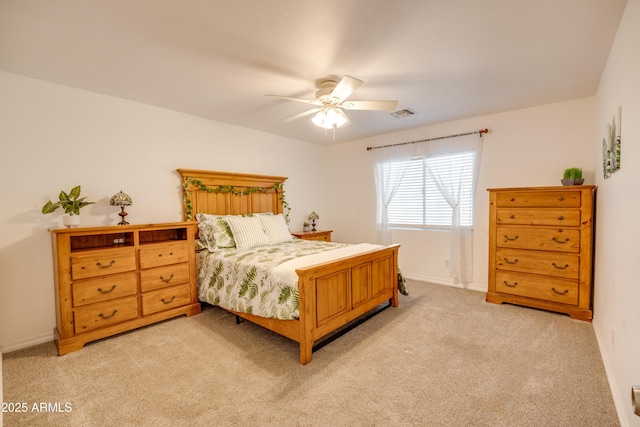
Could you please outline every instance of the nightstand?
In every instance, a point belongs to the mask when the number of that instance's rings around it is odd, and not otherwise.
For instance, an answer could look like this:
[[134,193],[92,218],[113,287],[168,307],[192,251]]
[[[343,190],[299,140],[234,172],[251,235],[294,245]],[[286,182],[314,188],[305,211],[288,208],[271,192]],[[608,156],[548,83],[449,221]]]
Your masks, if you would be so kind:
[[318,230],[314,232],[314,231],[305,232],[303,231],[290,233],[295,237],[306,240],[319,240],[324,241],[331,242],[331,236],[332,230]]

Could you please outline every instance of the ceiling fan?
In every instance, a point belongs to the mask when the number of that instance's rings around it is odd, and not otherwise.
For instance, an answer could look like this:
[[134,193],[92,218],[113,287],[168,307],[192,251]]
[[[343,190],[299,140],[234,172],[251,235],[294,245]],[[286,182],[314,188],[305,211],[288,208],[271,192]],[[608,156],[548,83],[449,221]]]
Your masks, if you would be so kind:
[[347,116],[343,110],[393,111],[397,108],[397,101],[349,101],[345,100],[364,82],[351,76],[345,76],[338,82],[331,79],[321,81],[319,84],[319,90],[315,93],[316,99],[307,99],[275,95],[266,95],[277,97],[282,99],[305,103],[316,106],[316,107],[290,117],[284,119],[280,122],[289,122],[312,114],[317,113],[312,119],[312,122],[319,127],[327,129],[333,129],[348,125],[350,122]]

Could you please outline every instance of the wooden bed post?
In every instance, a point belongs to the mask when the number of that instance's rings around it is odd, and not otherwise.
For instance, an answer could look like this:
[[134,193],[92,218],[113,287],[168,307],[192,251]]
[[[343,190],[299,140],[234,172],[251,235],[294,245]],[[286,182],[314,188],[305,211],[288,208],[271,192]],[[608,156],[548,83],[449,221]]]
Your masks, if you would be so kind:
[[311,309],[316,306],[315,295],[313,288],[313,282],[308,275],[305,278],[299,281],[299,335],[300,363],[304,365],[308,364],[311,360],[314,341],[314,337],[310,332],[314,330],[315,322],[315,310]]
[[[395,281],[399,280],[398,261],[398,253],[399,245],[395,245],[397,249],[393,250],[392,275]],[[391,297],[390,302],[392,307],[397,307],[399,303],[399,292],[397,284],[394,286],[392,299]]]

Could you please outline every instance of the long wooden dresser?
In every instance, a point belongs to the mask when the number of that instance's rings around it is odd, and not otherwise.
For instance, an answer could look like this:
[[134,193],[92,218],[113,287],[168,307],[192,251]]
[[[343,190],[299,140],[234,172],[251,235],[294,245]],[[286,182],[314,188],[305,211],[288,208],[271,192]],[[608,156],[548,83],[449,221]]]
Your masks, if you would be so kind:
[[200,305],[197,300],[195,256],[195,222],[57,229],[51,230],[53,243],[56,313],[55,344],[60,355],[81,349],[86,343],[184,314],[189,316],[200,312]]
[[489,277],[486,301],[496,303],[510,303],[569,314],[573,319],[592,320],[592,300],[593,226],[595,186],[580,186],[488,189],[490,196],[489,252]]

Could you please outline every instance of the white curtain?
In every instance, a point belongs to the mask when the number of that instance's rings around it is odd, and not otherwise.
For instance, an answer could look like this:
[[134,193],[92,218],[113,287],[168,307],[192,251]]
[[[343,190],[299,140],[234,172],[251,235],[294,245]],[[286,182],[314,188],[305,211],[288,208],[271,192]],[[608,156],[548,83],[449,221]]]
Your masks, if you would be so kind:
[[[375,170],[374,168],[377,203],[377,240],[378,244],[385,245],[391,244],[391,233],[388,222],[388,206],[397,190],[411,158],[413,157],[417,147],[416,144],[409,144],[383,148],[385,149],[374,150],[375,162]],[[385,163],[394,162],[398,167],[390,168],[385,168]]]
[[[482,149],[482,138],[480,134],[471,134],[422,143],[418,145],[416,155],[422,156],[426,169],[436,184],[444,198],[452,209],[450,253],[449,260],[449,273],[455,283],[467,284],[473,282],[473,230],[471,226],[463,226],[461,222],[461,177],[473,174],[471,204],[474,199]],[[473,153],[473,164],[469,166],[463,162],[457,163],[453,162],[447,167],[430,167],[429,159],[435,158],[446,155],[451,156],[457,153]],[[471,167],[471,172],[467,169]]]

